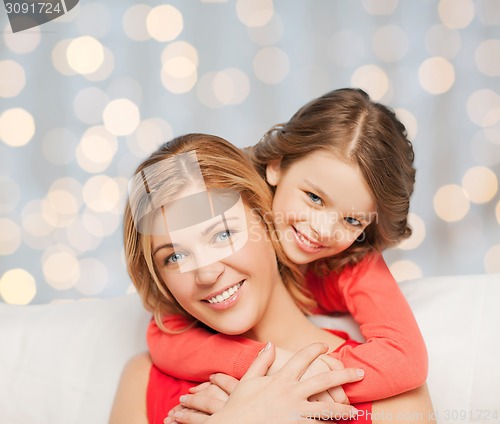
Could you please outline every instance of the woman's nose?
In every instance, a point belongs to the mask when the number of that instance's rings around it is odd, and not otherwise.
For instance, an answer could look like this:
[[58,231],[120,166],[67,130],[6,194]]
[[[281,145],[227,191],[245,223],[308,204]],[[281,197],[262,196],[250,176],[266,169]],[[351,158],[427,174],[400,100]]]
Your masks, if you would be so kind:
[[224,271],[224,265],[219,261],[201,267],[196,270],[196,283],[200,285],[210,285],[216,283],[221,275]]

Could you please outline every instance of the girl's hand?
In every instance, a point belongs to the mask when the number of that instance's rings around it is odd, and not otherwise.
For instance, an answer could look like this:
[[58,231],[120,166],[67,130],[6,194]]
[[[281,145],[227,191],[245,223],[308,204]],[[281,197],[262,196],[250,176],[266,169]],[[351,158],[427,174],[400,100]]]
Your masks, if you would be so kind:
[[164,421],[165,424],[172,424],[176,423],[183,424],[201,424],[205,422],[209,416],[223,408],[232,390],[238,382],[238,380],[226,375],[228,381],[234,380],[233,384],[229,387],[222,388],[210,382],[206,382],[194,387],[189,390],[190,394],[187,394],[180,397],[180,404],[170,411]]

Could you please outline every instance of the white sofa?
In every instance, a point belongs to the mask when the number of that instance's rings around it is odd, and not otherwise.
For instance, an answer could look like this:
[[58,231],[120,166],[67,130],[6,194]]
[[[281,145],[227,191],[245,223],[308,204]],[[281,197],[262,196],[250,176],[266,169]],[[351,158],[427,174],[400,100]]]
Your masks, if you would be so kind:
[[[42,305],[16,306],[0,304],[0,424],[106,424],[121,371],[127,359],[136,353],[146,349],[145,336],[149,315],[143,308],[136,293],[118,298]],[[428,278],[403,282],[401,286],[415,314],[427,343],[430,365],[428,383],[439,424],[475,422],[489,424],[500,423],[500,367],[498,360],[500,349],[500,274]],[[348,318],[335,319],[323,317],[314,317],[319,324],[348,330],[354,336],[360,336],[356,327]]]

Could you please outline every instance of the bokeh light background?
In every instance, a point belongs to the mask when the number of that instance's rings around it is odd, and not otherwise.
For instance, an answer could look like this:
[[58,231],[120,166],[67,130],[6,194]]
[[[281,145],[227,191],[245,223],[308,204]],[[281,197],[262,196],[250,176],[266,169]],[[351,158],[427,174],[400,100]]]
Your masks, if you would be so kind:
[[241,147],[254,144],[271,125],[285,121],[307,100],[344,85],[362,87],[375,99],[392,106],[407,127],[416,152],[417,180],[410,219],[415,235],[384,255],[397,280],[439,275],[491,273],[500,272],[500,0],[350,0],[304,0],[152,1],[145,5],[130,1],[96,2],[81,0],[78,6],[59,20],[13,35],[2,3],[0,79],[0,297],[5,303],[24,304],[121,295],[132,290],[123,259],[121,220],[127,184],[135,166],[160,143],[185,132],[206,132],[221,135]]

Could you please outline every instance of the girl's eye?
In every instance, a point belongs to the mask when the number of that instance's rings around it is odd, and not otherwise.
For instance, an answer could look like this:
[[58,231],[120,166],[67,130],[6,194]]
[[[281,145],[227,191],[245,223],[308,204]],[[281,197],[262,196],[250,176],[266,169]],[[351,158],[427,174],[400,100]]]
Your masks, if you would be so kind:
[[164,264],[167,266],[170,265],[174,265],[186,257],[187,256],[183,253],[174,253],[170,255],[164,260]]
[[311,192],[307,192],[308,197],[310,198],[312,202],[316,204],[321,205],[323,204],[323,202],[321,198],[315,194]]
[[360,221],[355,218],[351,217],[345,217],[345,220],[348,224],[356,227],[360,227],[362,225]]

